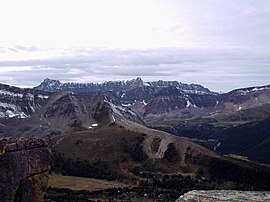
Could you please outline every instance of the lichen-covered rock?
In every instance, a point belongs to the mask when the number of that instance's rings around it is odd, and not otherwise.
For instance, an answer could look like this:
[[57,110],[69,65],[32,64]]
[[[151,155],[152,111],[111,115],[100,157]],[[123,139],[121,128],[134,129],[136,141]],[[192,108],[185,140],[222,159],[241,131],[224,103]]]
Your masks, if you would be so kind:
[[35,202],[42,201],[43,196],[47,186],[48,180],[49,171],[51,163],[51,153],[46,142],[40,139],[35,138],[27,139],[21,138],[19,139],[1,139],[0,142],[0,202],[17,201],[15,202],[33,201]]
[[181,196],[179,196],[181,197],[175,201],[178,202],[227,202],[231,201],[236,202],[270,202],[270,192],[262,191],[245,191],[225,190],[210,190],[206,191],[200,190],[201,191],[193,190]]

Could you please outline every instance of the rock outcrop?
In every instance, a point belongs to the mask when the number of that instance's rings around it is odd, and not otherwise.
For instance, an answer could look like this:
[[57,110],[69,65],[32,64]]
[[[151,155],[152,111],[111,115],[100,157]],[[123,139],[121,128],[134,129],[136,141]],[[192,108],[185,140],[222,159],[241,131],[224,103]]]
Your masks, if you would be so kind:
[[45,191],[47,187],[49,171],[51,163],[51,153],[46,142],[40,139],[34,138],[29,139],[21,138],[19,139],[0,139],[0,201],[3,202],[13,201],[20,202],[29,201],[37,202],[42,201],[43,196]]
[[270,192],[262,191],[263,192],[257,191],[245,191],[225,190],[217,190],[201,191],[194,190],[182,195],[178,200],[177,198],[176,202],[226,202],[230,201],[239,202],[261,202],[270,201]]

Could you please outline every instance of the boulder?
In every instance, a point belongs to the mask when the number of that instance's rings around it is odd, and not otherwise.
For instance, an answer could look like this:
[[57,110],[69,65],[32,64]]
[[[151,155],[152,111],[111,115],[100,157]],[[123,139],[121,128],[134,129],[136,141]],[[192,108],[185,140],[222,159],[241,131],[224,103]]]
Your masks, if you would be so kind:
[[0,139],[0,201],[6,202],[11,201],[21,202],[28,201],[33,201],[37,202],[42,201],[45,192],[47,187],[50,166],[52,161],[51,158],[51,153],[46,142],[40,139],[34,138],[20,138],[18,139]]
[[261,202],[270,201],[270,192],[264,191],[251,191],[221,190],[209,190],[205,191],[203,190],[197,191],[199,190],[193,190],[179,197],[180,198],[175,201],[178,202],[226,202],[230,201],[237,202],[246,202],[244,201],[253,202]]

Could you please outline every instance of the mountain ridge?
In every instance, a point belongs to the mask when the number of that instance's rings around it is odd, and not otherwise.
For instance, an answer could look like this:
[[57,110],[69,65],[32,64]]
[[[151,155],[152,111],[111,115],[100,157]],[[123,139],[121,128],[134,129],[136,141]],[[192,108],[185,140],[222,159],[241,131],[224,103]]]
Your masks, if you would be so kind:
[[[28,116],[37,108],[36,104],[43,103],[51,94],[59,92],[68,92],[81,95],[98,96],[105,96],[109,98],[114,102],[124,107],[128,107],[134,111],[146,122],[158,119],[189,119],[217,114],[232,113],[245,109],[265,104],[270,102],[270,85],[237,89],[223,94],[217,94],[199,85],[195,85],[182,84],[181,82],[171,81],[144,82],[140,77],[129,81],[109,81],[101,84],[87,83],[83,84],[77,83],[62,83],[58,80],[45,79],[41,85],[32,89],[24,88],[26,89],[0,84],[0,91],[1,96],[0,101],[0,117],[9,117],[18,116],[23,118]],[[188,86],[191,88],[179,89],[179,84]],[[196,91],[197,88],[202,89],[202,91]],[[24,103],[29,103],[26,107]],[[192,92],[188,89],[193,88]],[[193,93],[195,91],[200,93]]]
[[[47,92],[31,89],[32,96],[28,95],[30,89],[9,88],[5,86],[3,95],[0,103],[11,101],[22,110],[26,109],[20,105],[23,100],[27,106],[35,106],[34,111],[29,111],[26,117],[14,116],[5,116],[0,118],[0,136],[22,136],[26,137],[39,136],[48,139],[54,155],[53,172],[65,175],[85,177],[93,177],[110,180],[125,180],[139,184],[149,188],[151,185],[148,180],[159,184],[156,189],[163,186],[163,181],[167,179],[173,183],[173,189],[168,185],[164,186],[166,192],[171,194],[177,188],[174,183],[174,179],[182,180],[182,175],[187,177],[196,189],[201,183],[208,187],[238,189],[243,186],[247,189],[267,189],[267,180],[270,179],[269,171],[265,168],[251,162],[243,162],[230,159],[188,140],[187,138],[174,136],[168,133],[148,128],[144,122],[145,116],[139,116],[131,109],[135,107],[146,110],[148,106],[150,115],[157,110],[155,115],[159,118],[173,112],[179,120],[182,110],[192,112],[197,116],[196,111],[208,113],[213,109],[223,110],[222,112],[229,112],[226,107],[226,103],[230,103],[236,110],[241,103],[252,104],[255,98],[263,101],[268,99],[268,90],[262,93],[255,91],[249,92],[244,99],[233,93],[223,97],[224,102],[216,102],[219,95],[199,94],[187,94],[174,86],[154,87],[141,86],[141,81],[137,80],[128,91],[118,94],[112,91],[110,95],[121,96],[125,93],[129,96],[132,104],[103,94],[95,95],[80,93],[76,93],[69,91]],[[0,112],[6,113],[11,107],[1,106]],[[204,179],[196,179],[197,175],[202,176]],[[133,104],[137,96],[141,99]],[[38,99],[43,96],[47,96],[46,99]],[[143,98],[147,95],[149,100]],[[126,104],[131,107],[122,106]],[[161,182],[156,181],[157,177]],[[18,97],[16,93],[21,93]],[[146,112],[142,111],[140,115]],[[225,165],[226,169],[222,170]],[[224,185],[224,181],[228,186]]]
[[175,81],[165,81],[161,80],[149,82],[144,82],[140,77],[136,77],[138,78],[124,81],[107,81],[100,83],[83,83],[67,82],[63,83],[58,80],[46,78],[41,84],[33,88],[33,89],[37,89],[45,91],[53,92],[59,90],[66,90],[70,89],[72,91],[77,88],[88,88],[87,90],[90,91],[89,88],[95,88],[99,89],[100,90],[109,86],[110,90],[112,90],[118,87],[121,90],[132,87],[144,87],[142,86],[149,87],[159,87],[174,86],[178,88],[179,89],[185,90],[188,92],[192,93],[214,94],[218,94],[214,92],[213,92],[199,84],[186,84],[181,82]]
[[177,118],[184,119],[188,119],[221,113],[232,113],[239,110],[261,105],[270,102],[270,85],[244,88],[236,89],[226,93],[219,94],[211,91],[203,86],[196,84],[185,84],[175,81],[162,81],[144,82],[139,76],[138,78],[126,81],[108,81],[100,84],[96,83],[62,83],[58,80],[45,79],[40,85],[34,88],[35,89],[57,92],[60,91],[70,91],[78,94],[99,95],[104,95],[109,97],[124,106],[128,106],[139,115],[144,121],[159,119],[173,119]]

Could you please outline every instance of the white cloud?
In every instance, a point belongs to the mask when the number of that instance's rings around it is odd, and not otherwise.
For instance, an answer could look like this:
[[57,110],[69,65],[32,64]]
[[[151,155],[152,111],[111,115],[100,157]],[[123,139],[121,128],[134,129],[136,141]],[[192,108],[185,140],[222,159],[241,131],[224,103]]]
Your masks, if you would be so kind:
[[161,79],[168,80],[176,80],[188,83],[199,83],[217,91],[226,91],[234,88],[247,86],[268,84],[270,73],[269,63],[267,63],[269,56],[269,52],[263,53],[259,51],[256,53],[243,49],[222,50],[218,49],[198,49],[164,48],[154,49],[130,49],[126,50],[114,49],[80,49],[76,49],[57,57],[43,59],[4,61],[0,63],[0,69],[1,75],[11,79],[5,81],[7,82],[11,80],[13,85],[27,85],[32,86],[37,85],[46,77],[57,79],[62,81],[83,82],[99,82],[107,80],[122,80],[129,79],[140,76],[146,80],[157,80]]
[[1,26],[0,39],[0,82],[4,82],[24,86],[31,86],[36,85],[46,77],[56,78],[66,81],[98,81],[118,79],[128,79],[137,76],[141,76],[147,80],[165,79],[170,80],[177,80],[188,83],[195,82],[203,84],[214,90],[227,90],[243,86],[269,84],[270,34],[270,1],[266,0],[255,1],[251,0],[191,0],[187,1],[177,0],[116,0],[112,1],[102,0],[45,0],[11,0],[0,2],[0,22]]
[[0,67],[0,73],[2,74],[12,72],[28,71],[33,69],[33,67],[31,66],[9,66],[7,67]]

